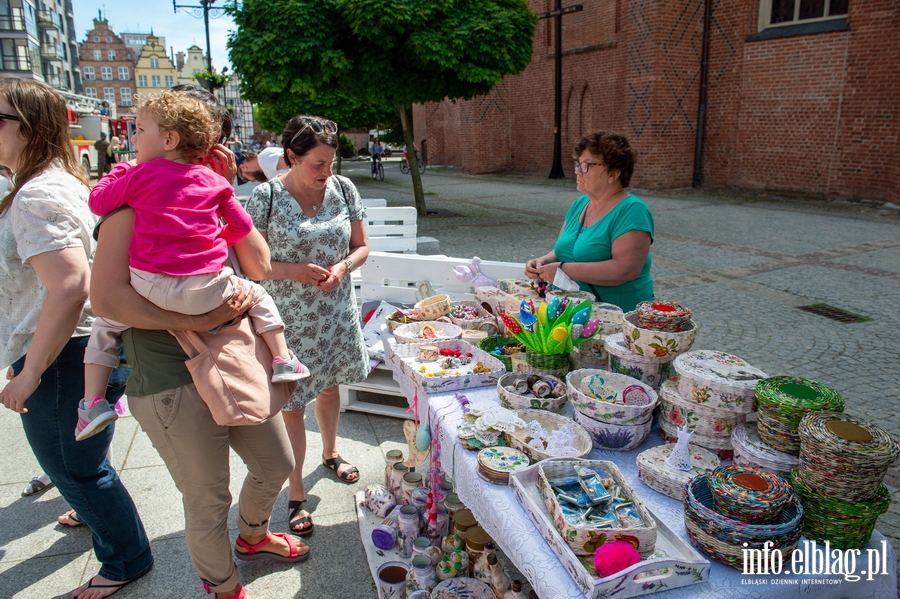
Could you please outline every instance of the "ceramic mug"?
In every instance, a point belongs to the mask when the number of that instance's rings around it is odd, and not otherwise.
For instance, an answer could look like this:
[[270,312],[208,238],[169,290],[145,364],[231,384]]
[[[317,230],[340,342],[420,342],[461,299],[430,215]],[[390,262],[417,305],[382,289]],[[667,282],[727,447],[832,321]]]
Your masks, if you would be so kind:
[[390,561],[384,563],[378,567],[377,572],[376,581],[379,599],[405,599],[406,595],[406,580],[408,572],[408,568],[405,563],[398,561]]

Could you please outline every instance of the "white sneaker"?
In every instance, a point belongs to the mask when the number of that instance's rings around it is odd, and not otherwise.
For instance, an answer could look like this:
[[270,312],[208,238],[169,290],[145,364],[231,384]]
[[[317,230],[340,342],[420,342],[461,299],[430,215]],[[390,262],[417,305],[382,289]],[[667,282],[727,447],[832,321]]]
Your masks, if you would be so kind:
[[290,352],[290,360],[287,361],[277,355],[272,362],[273,370],[272,383],[289,382],[305,378],[310,376],[309,369],[303,364],[299,360],[293,352]]

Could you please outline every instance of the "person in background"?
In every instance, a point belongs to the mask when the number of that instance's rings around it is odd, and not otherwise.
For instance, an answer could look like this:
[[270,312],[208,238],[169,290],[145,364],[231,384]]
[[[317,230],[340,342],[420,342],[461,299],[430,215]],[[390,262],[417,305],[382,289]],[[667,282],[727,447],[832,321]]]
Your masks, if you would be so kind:
[[98,179],[103,177],[103,176],[109,169],[109,165],[107,153],[110,146],[106,133],[100,133],[100,139],[95,142],[94,145],[97,155],[97,170]]
[[[70,150],[67,108],[62,96],[44,83],[14,78],[0,79],[0,161],[15,172],[15,186],[0,203],[0,268],[8,275],[0,287],[0,367],[12,365],[14,377],[0,392],[0,403],[20,414],[25,434],[39,464],[80,518],[91,529],[94,552],[101,565],[98,573],[71,594],[78,599],[99,599],[113,594],[149,571],[154,563],[149,541],[133,501],[106,456],[114,426],[76,446],[72,431],[78,418],[75,410],[84,382],[83,356],[93,316],[87,304],[93,250],[91,234],[95,221],[87,207],[89,182]],[[122,392],[109,389],[105,398],[114,404]]]
[[372,161],[372,175],[373,179],[376,178],[376,174],[377,164],[383,158],[384,154],[384,147],[381,143],[379,138],[376,137],[373,142],[371,149]]
[[617,305],[626,312],[634,310],[638,302],[654,299],[650,252],[654,229],[653,217],[646,204],[627,190],[634,170],[637,154],[625,136],[617,133],[598,132],[584,136],[574,149],[575,169],[578,190],[584,193],[570,206],[558,239],[553,250],[526,263],[525,274],[530,279],[541,278],[552,283],[558,270],[562,271],[584,291],[592,292],[597,300]]
[[287,173],[289,168],[285,160],[285,152],[280,146],[266,147],[259,152],[246,151],[243,155],[243,159],[238,161],[239,174],[243,179],[260,183],[268,181],[277,176]]
[[366,261],[369,251],[364,222],[365,214],[358,191],[348,178],[332,175],[332,165],[338,145],[337,124],[319,117],[297,116],[289,121],[282,134],[282,145],[290,170],[255,188],[246,206],[255,226],[267,239],[272,256],[272,273],[261,283],[273,297],[285,321],[289,343],[304,357],[312,373],[310,377],[299,382],[298,389],[282,412],[292,444],[296,466],[289,479],[289,518],[291,531],[303,537],[313,532],[313,521],[304,508],[306,497],[302,474],[306,450],[305,407],[315,399],[315,415],[321,433],[323,448],[322,462],[343,482],[354,483],[359,480],[359,471],[341,458],[336,447],[340,408],[338,385],[361,382],[368,376],[369,367],[350,272]]

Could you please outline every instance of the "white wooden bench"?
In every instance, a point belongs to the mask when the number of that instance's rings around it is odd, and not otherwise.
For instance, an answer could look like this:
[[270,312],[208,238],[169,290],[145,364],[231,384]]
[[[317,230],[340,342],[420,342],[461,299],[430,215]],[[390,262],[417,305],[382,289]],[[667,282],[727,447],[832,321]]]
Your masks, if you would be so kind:
[[[458,265],[470,265],[470,259],[454,258],[441,255],[420,255],[400,254],[372,251],[361,272],[361,297],[365,300],[380,300],[399,303],[414,303],[422,298],[417,297],[418,285],[423,282],[428,282],[435,294],[446,293],[455,301],[474,300],[473,290],[468,283],[456,279],[453,268]],[[339,389],[342,411],[351,410],[396,417],[411,418],[411,413],[406,413],[403,408],[361,401],[357,397],[358,390],[393,396],[404,397],[389,368],[382,364],[375,369],[364,382],[353,385],[340,385]],[[524,264],[484,260],[480,265],[484,274],[495,279],[524,277]]]
[[368,208],[379,207],[387,207],[387,203],[386,199],[362,198],[361,201],[364,207]]
[[417,253],[417,210],[413,207],[367,207],[366,232],[368,236],[370,249],[385,252],[400,252],[413,254]]

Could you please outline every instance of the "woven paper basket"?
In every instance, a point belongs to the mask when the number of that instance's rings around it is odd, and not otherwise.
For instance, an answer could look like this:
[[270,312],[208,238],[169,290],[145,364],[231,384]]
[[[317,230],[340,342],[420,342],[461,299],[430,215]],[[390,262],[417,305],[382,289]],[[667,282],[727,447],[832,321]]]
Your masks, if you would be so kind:
[[391,344],[389,359],[394,366],[402,371],[403,375],[412,379],[419,389],[420,393],[440,393],[454,390],[490,386],[495,386],[500,377],[505,373],[504,365],[495,357],[479,349],[466,341],[456,339],[454,340],[441,340],[430,343],[441,349],[459,350],[463,353],[471,353],[473,357],[473,365],[479,361],[490,371],[478,373],[455,375],[457,374],[427,376],[420,371],[420,363],[416,361],[418,344]]
[[[569,373],[566,378],[569,394],[576,409],[585,415],[595,420],[616,425],[632,425],[647,422],[657,405],[658,399],[657,393],[649,386],[630,377],[601,370],[589,369],[581,369]],[[607,386],[616,391],[619,396],[626,387],[633,385],[639,385],[646,392],[650,399],[649,403],[645,405],[626,405],[622,403],[613,403],[599,400],[586,395],[581,390],[582,380],[596,374],[603,376]]]
[[637,456],[636,461],[638,468],[638,478],[651,488],[670,497],[679,501],[683,499],[684,487],[690,480],[696,476],[713,470],[720,465],[720,460],[710,451],[692,444],[688,446],[692,470],[684,471],[672,468],[664,462],[670,455],[676,444],[667,444],[653,447],[642,452]]
[[739,357],[723,352],[707,350],[693,350],[678,356],[672,364],[678,376],[679,393],[686,399],[715,408],[727,409],[747,413],[756,411],[756,382],[767,377],[765,373],[749,364]]
[[[423,321],[399,326],[393,333],[395,338],[398,343],[430,343],[441,340],[456,339],[460,338],[462,334],[462,329],[454,324],[435,321]],[[419,338],[419,334],[425,326],[431,326],[435,331],[437,338],[432,339],[426,338]]]
[[[657,535],[657,524],[641,499],[615,464],[609,461],[573,460],[546,460],[540,463],[538,486],[550,514],[550,518],[575,555],[593,555],[597,547],[605,543],[620,539],[634,542],[639,553],[645,558],[654,552]],[[575,467],[581,465],[602,469],[608,473],[632,501],[645,526],[632,528],[595,529],[575,526],[566,521],[549,481],[571,473]]]
[[[691,439],[691,443],[705,448],[711,451],[721,460],[731,460],[734,456],[733,445],[730,437],[713,437],[695,433]],[[666,420],[661,413],[659,420],[659,424],[661,429],[661,436],[664,443],[677,443],[679,427]]]
[[566,388],[565,383],[559,378],[549,375],[537,375],[533,373],[508,373],[499,380],[497,386],[498,395],[503,406],[509,409],[518,410],[530,409],[539,410],[546,410],[558,414],[562,409],[568,399],[568,394],[557,397],[548,397],[544,398],[528,397],[515,392],[509,391],[506,387],[513,385],[516,381],[526,380],[531,376],[539,376],[543,379],[553,382]]
[[[516,411],[517,415],[527,423],[537,420],[547,433],[559,429],[568,424],[576,431],[577,437],[574,448],[579,454],[575,457],[584,458],[589,454],[592,448],[590,435],[580,426],[569,419],[543,410],[525,409]],[[559,456],[534,448],[526,443],[529,439],[524,428],[519,428],[514,431],[505,435],[509,446],[524,452],[534,463],[545,459]]]
[[824,385],[807,379],[778,376],[759,381],[756,387],[756,395],[759,406],[758,429],[761,438],[765,443],[791,455],[800,455],[799,423],[807,413],[819,411],[830,412],[844,412],[844,399],[840,394]]
[[594,447],[602,451],[629,451],[637,447],[645,440],[653,425],[652,414],[645,422],[632,425],[620,425],[597,421],[583,414],[576,408],[573,415],[575,421],[587,430],[592,440]]
[[780,550],[783,556],[789,556],[798,543],[801,536],[801,522],[804,511],[796,496],[782,509],[777,521],[769,524],[750,524],[729,518],[713,510],[713,500],[706,475],[698,475],[685,486],[683,507],[685,524],[689,538],[700,551],[720,562],[737,569],[744,568],[744,549],[763,549],[765,543],[770,541],[769,550]]
[[671,372],[670,357],[659,358],[654,356],[642,356],[631,351],[627,346],[624,340],[624,333],[616,333],[605,338],[605,346],[610,356],[610,371],[635,378],[658,390],[660,386],[669,376]]
[[667,420],[677,427],[687,424],[690,430],[705,436],[730,438],[732,432],[737,425],[746,421],[746,414],[723,409],[710,408],[702,404],[698,404],[683,397],[678,393],[678,387],[674,381],[668,380],[660,387],[660,400],[661,418]]
[[414,308],[422,320],[434,320],[448,314],[450,310],[451,304],[449,296],[445,294],[441,294],[426,298],[415,304]]
[[499,355],[492,353],[495,348],[516,344],[520,344],[513,336],[498,336],[494,335],[486,337],[479,342],[478,347],[482,350],[493,355],[505,365],[507,371],[512,371],[512,364],[511,357],[505,354]]
[[689,327],[685,331],[671,332],[643,329],[638,326],[638,315],[634,312],[629,312],[624,315],[623,330],[624,340],[629,349],[637,354],[662,358],[668,357],[673,358],[691,349],[700,327],[694,319],[690,320]]
[[538,353],[526,348],[526,358],[527,372],[531,372],[556,376],[562,378],[567,374],[569,367],[569,354],[550,354]]
[[[478,302],[470,301],[452,302],[450,314],[449,312],[448,316],[451,322],[463,329],[481,330],[486,332],[490,335],[495,335],[497,332],[497,322],[496,318],[481,306]],[[474,319],[457,318],[452,314],[453,307],[459,305],[468,306],[475,309],[477,315]]]

